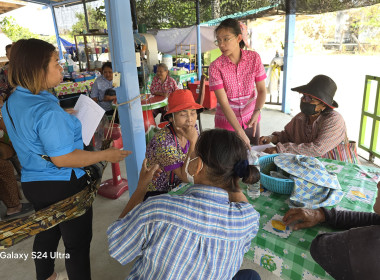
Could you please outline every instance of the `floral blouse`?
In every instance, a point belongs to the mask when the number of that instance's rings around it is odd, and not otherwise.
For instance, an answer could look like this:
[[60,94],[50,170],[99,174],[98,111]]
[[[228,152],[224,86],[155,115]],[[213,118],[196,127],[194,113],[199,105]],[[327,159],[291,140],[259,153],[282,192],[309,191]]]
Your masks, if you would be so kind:
[[[189,140],[186,145],[183,149],[176,140],[168,127],[166,127],[157,132],[149,143],[146,151],[147,165],[155,164],[157,163],[162,171],[157,179],[153,180],[148,186],[148,191],[170,191],[171,187],[177,186],[182,182],[172,171],[182,166],[186,157],[189,147]],[[171,180],[171,176],[174,178]],[[170,180],[172,182],[170,185]]]

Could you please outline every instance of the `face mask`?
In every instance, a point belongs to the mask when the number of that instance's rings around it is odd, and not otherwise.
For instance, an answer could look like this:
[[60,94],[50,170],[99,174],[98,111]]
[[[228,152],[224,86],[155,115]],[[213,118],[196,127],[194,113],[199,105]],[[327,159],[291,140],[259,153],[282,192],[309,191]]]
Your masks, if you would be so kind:
[[318,111],[315,111],[315,109],[317,105],[304,102],[301,101],[300,105],[300,109],[302,113],[305,113],[303,114],[310,116],[308,115],[313,115],[319,113]]
[[[199,157],[196,157],[190,160],[190,157],[188,157],[185,168],[185,172],[187,177],[188,182],[192,184],[194,184],[194,175],[189,174],[188,169],[189,163],[194,160],[198,158]],[[203,162],[201,162],[201,168],[198,172],[201,170],[202,170],[203,166]]]

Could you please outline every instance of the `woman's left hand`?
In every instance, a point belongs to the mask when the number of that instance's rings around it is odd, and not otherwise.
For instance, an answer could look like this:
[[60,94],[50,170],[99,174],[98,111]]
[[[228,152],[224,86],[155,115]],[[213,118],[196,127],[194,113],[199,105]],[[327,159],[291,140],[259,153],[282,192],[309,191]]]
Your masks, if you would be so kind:
[[258,123],[258,119],[260,114],[260,111],[254,111],[250,120],[250,121],[245,124],[249,127],[252,127],[253,129],[253,133],[252,137],[255,137],[257,124]]
[[65,111],[66,112],[72,115],[76,113],[77,111],[72,108],[68,108],[64,109]]

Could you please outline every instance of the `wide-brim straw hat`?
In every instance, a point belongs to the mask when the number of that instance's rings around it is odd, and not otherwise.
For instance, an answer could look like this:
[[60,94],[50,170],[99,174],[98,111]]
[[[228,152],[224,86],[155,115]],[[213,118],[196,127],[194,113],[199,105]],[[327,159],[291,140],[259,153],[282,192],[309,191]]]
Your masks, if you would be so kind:
[[170,94],[168,98],[168,110],[164,116],[164,119],[168,120],[168,117],[173,113],[185,110],[193,109],[197,109],[197,113],[203,112],[204,107],[194,101],[194,98],[191,91],[186,89],[180,89],[182,90],[177,90]]
[[290,90],[309,95],[321,101],[325,104],[331,108],[338,108],[338,103],[335,101],[333,99],[337,89],[337,85],[335,83],[330,77],[323,75],[316,75],[308,84],[293,88]]

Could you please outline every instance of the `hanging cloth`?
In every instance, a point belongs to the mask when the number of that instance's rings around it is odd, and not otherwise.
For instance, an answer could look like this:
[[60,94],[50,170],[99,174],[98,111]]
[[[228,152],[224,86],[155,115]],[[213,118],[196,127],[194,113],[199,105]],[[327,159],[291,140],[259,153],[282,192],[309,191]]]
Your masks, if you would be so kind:
[[280,168],[290,174],[290,178],[294,180],[294,188],[290,198],[289,207],[301,207],[313,209],[321,207],[332,206],[338,204],[342,199],[344,194],[342,190],[336,175],[327,171],[322,163],[317,158],[300,155],[286,154],[282,154],[274,158],[274,163]]

